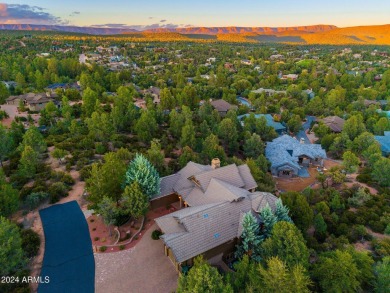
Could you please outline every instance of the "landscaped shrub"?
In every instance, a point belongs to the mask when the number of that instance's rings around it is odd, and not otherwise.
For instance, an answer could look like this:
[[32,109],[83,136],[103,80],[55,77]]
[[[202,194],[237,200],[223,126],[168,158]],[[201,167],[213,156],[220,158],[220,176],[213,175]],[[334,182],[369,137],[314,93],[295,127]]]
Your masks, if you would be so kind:
[[100,238],[99,237],[95,237],[94,240],[94,241],[98,241]]
[[125,249],[125,245],[120,245],[119,248],[120,250],[124,250]]
[[359,174],[356,178],[357,181],[363,183],[368,183],[372,182],[372,179],[370,174]]
[[30,229],[26,229],[21,231],[22,243],[22,247],[24,251],[26,254],[26,256],[30,258],[36,256],[39,250],[40,244],[40,238],[38,234],[34,231]]
[[90,177],[91,173],[92,166],[90,165],[86,166],[85,166],[79,171],[80,175],[80,180],[84,181],[88,179]]
[[105,252],[107,249],[107,247],[105,246],[101,246],[99,249],[100,252]]
[[154,230],[151,235],[151,238],[154,240],[158,240],[159,238],[163,233],[159,230]]
[[49,187],[48,192],[50,196],[50,203],[54,203],[58,201],[59,199],[68,195],[68,189],[66,185],[64,183],[60,182],[55,182],[57,183],[54,183]]
[[376,221],[370,221],[369,223],[368,221],[368,226],[375,232],[380,233],[384,233],[384,231],[386,227],[383,223]]
[[95,147],[96,153],[101,155],[105,153],[107,150],[107,148],[101,143],[96,143]]
[[40,203],[41,203],[49,197],[49,194],[45,192],[33,192],[27,196],[25,202],[28,207],[30,210],[34,209],[40,205]]
[[85,158],[81,158],[81,159],[77,161],[76,168],[78,170],[80,170],[88,164],[89,164],[89,159]]
[[70,186],[74,184],[75,182],[75,181],[70,175],[70,174],[64,172],[58,171],[52,171],[51,174],[51,179],[55,181],[59,181],[64,183]]
[[358,207],[363,206],[365,202],[369,201],[371,199],[371,195],[370,194],[366,192],[364,188],[360,188],[355,194],[354,196],[348,199],[348,203],[352,206],[354,207]]
[[7,114],[8,113],[2,110],[0,110],[0,121],[6,118],[9,118],[9,115]]

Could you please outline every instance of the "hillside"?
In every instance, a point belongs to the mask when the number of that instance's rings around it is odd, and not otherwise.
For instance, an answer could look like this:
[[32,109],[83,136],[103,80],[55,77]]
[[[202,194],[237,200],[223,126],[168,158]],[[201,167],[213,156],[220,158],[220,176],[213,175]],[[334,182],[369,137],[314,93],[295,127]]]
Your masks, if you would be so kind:
[[224,42],[271,43],[308,44],[338,45],[357,44],[390,45],[390,24],[385,25],[367,26],[361,26],[341,28],[331,25],[322,25],[287,27],[203,27],[175,28],[171,29],[163,28],[141,31],[131,29],[115,28],[87,27],[21,24],[17,25],[0,24],[0,30],[46,31],[77,33],[93,35],[108,35],[124,37],[141,41],[178,41],[211,42],[220,41]]
[[218,27],[199,27],[177,28],[161,28],[148,30],[148,32],[159,32],[157,33],[166,32],[174,32],[182,34],[207,34],[211,35],[228,34],[254,33],[259,34],[276,34],[286,32],[306,32],[311,33],[324,32],[332,30],[338,27],[331,25],[314,25],[312,26],[283,27]]

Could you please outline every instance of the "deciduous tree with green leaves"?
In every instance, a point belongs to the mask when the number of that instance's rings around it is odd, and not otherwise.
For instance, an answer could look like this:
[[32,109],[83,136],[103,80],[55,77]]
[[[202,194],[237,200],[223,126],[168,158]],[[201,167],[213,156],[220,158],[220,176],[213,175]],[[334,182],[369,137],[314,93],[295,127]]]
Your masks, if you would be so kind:
[[312,283],[305,268],[300,264],[290,267],[278,257],[272,257],[266,260],[266,265],[259,264],[255,274],[252,274],[252,279],[253,288],[258,292],[282,293],[299,292],[310,292],[309,287]]
[[307,247],[304,239],[301,233],[295,225],[287,222],[282,221],[276,223],[273,228],[271,236],[262,243],[262,257],[266,259],[275,256],[279,257],[290,268],[296,265],[302,265],[303,267],[307,267],[309,263],[309,251]]
[[104,155],[104,162],[100,164],[95,162],[92,166],[90,177],[86,181],[86,189],[88,192],[88,199],[93,205],[97,205],[105,197],[112,198],[117,204],[120,201],[123,190],[122,188],[125,181],[125,177],[127,165],[127,162],[130,158],[130,152],[126,149],[120,149],[115,153],[111,152]]
[[360,161],[358,157],[352,152],[350,151],[346,151],[343,155],[343,166],[347,173],[352,173],[356,172],[360,163]]
[[378,293],[385,293],[390,292],[390,257],[388,256],[389,257],[384,257],[381,262],[378,262],[375,267],[376,280],[375,281],[375,292]]
[[146,142],[152,141],[153,136],[154,138],[156,134],[158,129],[158,125],[156,120],[151,110],[146,110],[142,112],[141,116],[136,123],[135,127],[135,131],[141,141]]
[[25,148],[26,146],[30,146],[37,154],[40,154],[46,151],[47,147],[46,143],[43,136],[35,126],[32,126],[24,133],[22,142],[18,145],[18,150],[22,152]]
[[0,271],[0,276],[5,276],[10,274],[22,268],[26,264],[26,260],[22,246],[22,241],[18,227],[13,223],[0,215],[0,264],[1,262]]
[[233,293],[233,290],[230,284],[225,284],[222,277],[216,268],[210,266],[210,264],[201,257],[202,256],[195,258],[194,265],[188,273],[187,275],[182,274],[179,278],[177,293],[208,293],[212,292],[229,293]]
[[359,274],[359,270],[350,254],[346,251],[335,250],[337,251],[326,252],[320,255],[319,259],[314,266],[313,274],[318,281],[322,290],[325,292],[355,292],[360,289],[360,283],[358,278]]
[[245,140],[244,147],[244,153],[246,157],[257,158],[264,152],[264,144],[259,135],[255,133],[253,133],[249,138]]
[[140,218],[140,217],[145,215],[148,209],[149,205],[149,199],[147,195],[143,192],[139,184],[135,181],[130,185],[126,186],[122,198],[122,205],[126,212],[136,219]]
[[0,216],[4,216],[7,217],[18,210],[19,204],[19,194],[18,190],[14,189],[11,184],[7,183],[3,170],[0,167]]

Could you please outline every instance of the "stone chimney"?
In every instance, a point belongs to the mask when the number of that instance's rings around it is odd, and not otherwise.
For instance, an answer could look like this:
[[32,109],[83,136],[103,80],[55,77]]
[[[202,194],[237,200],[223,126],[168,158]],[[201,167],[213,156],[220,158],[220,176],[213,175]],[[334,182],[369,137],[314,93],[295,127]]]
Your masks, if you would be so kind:
[[211,165],[212,169],[216,169],[220,167],[220,159],[218,158],[214,158],[213,160],[212,158]]

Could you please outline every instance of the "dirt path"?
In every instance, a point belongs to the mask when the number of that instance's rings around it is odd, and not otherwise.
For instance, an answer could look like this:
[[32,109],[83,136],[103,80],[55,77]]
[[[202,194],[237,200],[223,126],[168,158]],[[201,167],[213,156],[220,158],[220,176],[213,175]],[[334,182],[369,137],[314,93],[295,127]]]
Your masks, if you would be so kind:
[[120,252],[101,254],[95,254],[95,262],[96,266],[95,279],[95,292],[99,293],[118,292],[147,293],[169,293],[175,291],[177,284],[178,276],[173,265],[168,257],[164,256],[164,247],[161,240],[151,240],[151,233],[158,227],[154,224],[151,228],[147,230],[139,243],[134,248]]
[[378,192],[375,188],[371,187],[364,183],[358,182],[356,179],[358,175],[359,174],[355,173],[348,176],[348,178],[352,180],[352,182],[348,182],[347,185],[349,187],[350,187],[354,184],[358,184],[364,187],[364,188],[368,188],[371,194],[378,194]]

